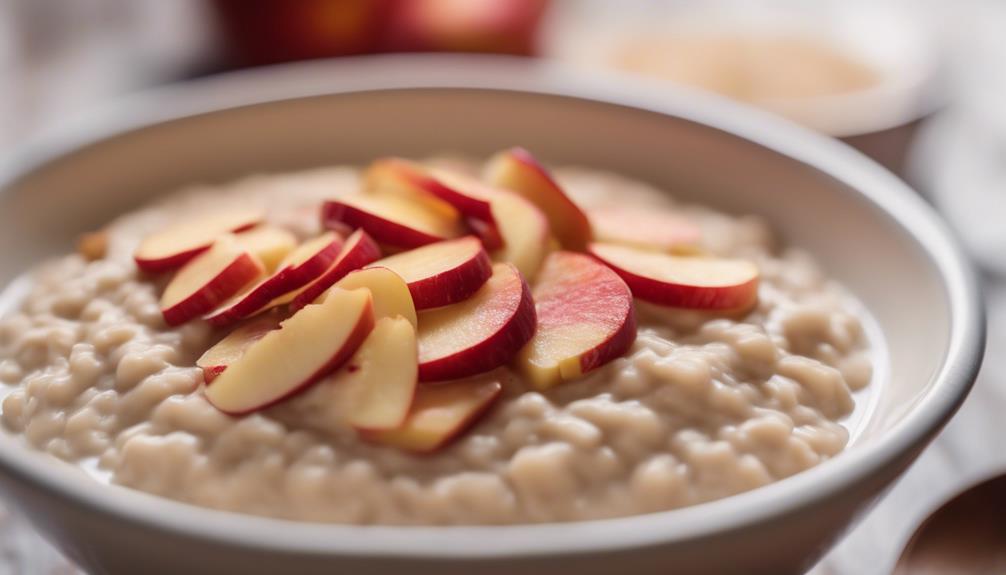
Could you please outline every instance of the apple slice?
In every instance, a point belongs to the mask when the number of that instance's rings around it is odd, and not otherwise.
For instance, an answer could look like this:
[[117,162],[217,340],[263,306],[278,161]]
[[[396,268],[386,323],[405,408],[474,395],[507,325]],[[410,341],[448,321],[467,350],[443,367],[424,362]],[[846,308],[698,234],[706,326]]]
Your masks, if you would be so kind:
[[202,369],[205,383],[208,385],[232,363],[238,360],[251,345],[279,326],[281,318],[276,315],[269,315],[249,322],[237,328],[204,353],[196,362],[196,366]]
[[609,266],[629,285],[635,297],[656,304],[675,307],[711,310],[746,310],[756,303],[759,280],[759,271],[756,265],[746,260],[703,257],[682,257],[610,244],[595,243],[589,247],[590,253]]
[[318,297],[350,272],[373,262],[381,257],[381,250],[373,239],[364,230],[357,230],[348,237],[334,262],[317,279],[296,291],[291,292],[271,302],[270,307],[289,303],[291,311],[295,311],[315,301]]
[[266,225],[262,225],[240,233],[236,237],[239,243],[248,251],[258,257],[266,267],[267,272],[272,273],[279,267],[279,263],[291,252],[297,247],[297,238],[288,230],[278,227]]
[[140,269],[147,272],[160,272],[180,267],[197,255],[209,249],[216,239],[225,234],[248,229],[262,222],[264,218],[263,211],[256,209],[234,209],[211,214],[171,226],[144,238],[134,252],[134,260]]
[[509,264],[495,264],[489,280],[471,297],[459,303],[419,313],[419,376],[421,381],[434,381],[454,379],[488,371],[507,363],[534,334],[536,323],[534,306],[529,288],[517,269]]
[[459,239],[440,242],[387,257],[372,264],[390,269],[406,281],[416,309],[421,310],[453,304],[466,299],[476,292],[492,275],[492,264],[480,241],[476,237],[468,236]]
[[494,223],[494,216],[491,209],[491,199],[497,190],[474,178],[452,171],[440,168],[434,168],[429,171],[431,177],[438,185],[430,191],[459,210],[464,215],[489,223]]
[[362,228],[378,242],[405,249],[409,249],[435,242],[462,236],[465,232],[463,222],[456,211],[452,217],[427,203],[415,201],[391,194],[366,194],[325,201],[321,219],[328,229],[344,225],[354,229]]
[[502,386],[497,380],[455,382],[436,386],[419,386],[410,413],[402,426],[391,430],[361,433],[362,437],[368,441],[417,453],[431,453],[444,447],[477,422],[480,417],[487,413],[502,392]]
[[279,329],[271,331],[247,348],[241,358],[231,364],[213,380],[213,384],[205,388],[205,394],[210,403],[222,412],[234,415],[244,414],[270,406],[305,389],[339,367],[352,356],[374,327],[372,296],[368,290],[340,290],[332,291],[323,303],[306,307],[281,323]]
[[493,198],[492,204],[495,220],[504,245],[502,249],[493,254],[496,260],[513,263],[528,281],[533,281],[549,250],[550,234],[549,224],[543,212],[530,202],[519,195],[507,192],[502,192]]
[[166,323],[172,326],[179,325],[204,314],[237,293],[264,274],[264,265],[239,245],[232,235],[226,235],[219,238],[208,251],[199,255],[183,266],[166,286],[160,301],[160,307]]
[[591,240],[591,227],[586,215],[565,193],[545,168],[527,151],[521,148],[513,148],[499,153],[491,159],[487,167],[486,178],[490,184],[515,191],[533,203],[545,213],[551,229],[563,247],[570,250],[583,251]]
[[451,193],[420,164],[400,158],[384,158],[373,162],[368,168],[364,176],[364,189],[370,194],[393,194],[410,201],[420,202],[449,219],[456,220],[459,216],[458,209],[443,196]]
[[695,223],[679,214],[661,208],[612,205],[587,210],[595,238],[601,243],[613,243],[646,249],[670,252],[691,253],[697,251],[697,245],[701,239],[701,230]]
[[342,245],[342,238],[337,233],[329,231],[301,245],[282,260],[277,271],[251,288],[231,298],[205,317],[208,322],[217,327],[222,327],[258,313],[274,299],[299,288],[316,279],[331,266],[340,252]]
[[351,408],[346,421],[357,430],[383,430],[396,428],[403,424],[409,413],[417,387],[418,362],[415,327],[405,318],[400,316],[379,319],[373,330],[357,351],[326,385],[345,386]]
[[637,337],[632,294],[624,281],[610,269],[587,255],[561,251],[550,254],[543,267],[533,293],[539,326],[533,338],[519,353],[517,363],[522,371],[538,389],[547,389],[563,381],[572,380],[624,354]]
[[[376,319],[403,317],[414,327],[418,326],[416,310],[408,286],[403,278],[393,271],[384,267],[373,267],[352,271],[336,283],[334,287],[346,290],[365,288],[371,291],[374,301],[374,314]],[[322,294],[319,299],[324,298],[326,294]]]
[[498,226],[472,217],[465,217],[465,223],[482,242],[485,249],[490,251],[502,249],[505,244]]
[[329,231],[304,243],[290,253],[279,265],[279,270],[288,270],[286,283],[296,288],[317,277],[331,266],[339,255],[343,246],[342,236],[335,232]]

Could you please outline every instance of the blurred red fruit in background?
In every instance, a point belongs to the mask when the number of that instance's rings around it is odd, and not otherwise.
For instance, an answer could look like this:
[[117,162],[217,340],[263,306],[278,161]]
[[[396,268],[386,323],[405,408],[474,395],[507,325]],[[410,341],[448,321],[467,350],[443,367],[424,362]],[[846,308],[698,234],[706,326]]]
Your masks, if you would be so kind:
[[528,56],[535,55],[537,31],[549,0],[211,0],[217,12],[229,66],[255,66],[295,60],[386,52],[417,51],[497,53]]

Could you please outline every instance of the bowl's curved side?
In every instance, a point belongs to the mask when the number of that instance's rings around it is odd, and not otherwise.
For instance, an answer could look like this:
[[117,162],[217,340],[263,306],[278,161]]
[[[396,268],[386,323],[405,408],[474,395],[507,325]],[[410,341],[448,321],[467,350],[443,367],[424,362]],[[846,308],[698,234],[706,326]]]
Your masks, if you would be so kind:
[[[380,154],[420,155],[450,149],[481,153],[520,142],[559,162],[579,162],[629,173],[722,208],[766,214],[792,242],[808,246],[874,310],[891,345],[893,379],[878,427],[884,435],[810,471],[747,494],[679,511],[598,522],[493,528],[366,528],[289,523],[198,509],[127,490],[87,483],[40,455],[17,448],[11,438],[0,438],[0,480],[16,502],[74,557],[106,573],[147,564],[156,556],[166,572],[183,567],[208,572],[241,568],[248,573],[362,567],[376,573],[393,573],[410,564],[446,572],[489,571],[494,559],[505,556],[516,561],[493,567],[502,574],[518,566],[556,572],[603,573],[620,564],[642,574],[674,563],[681,572],[736,569],[779,573],[806,566],[917,454],[960,405],[976,375],[983,347],[983,322],[975,278],[942,223],[903,183],[843,145],[726,102],[622,79],[587,77],[553,66],[486,60],[398,58],[364,62],[314,63],[235,75],[170,89],[116,107],[115,120],[77,127],[62,143],[0,173],[0,244],[27,246],[2,264],[1,282],[44,254],[56,253],[76,233],[185,180],[229,178],[254,169],[288,169],[337,161],[361,162]],[[842,245],[850,222],[856,222],[855,245]],[[100,192],[109,202],[101,207],[87,199]],[[192,142],[213,143],[213,155]],[[31,221],[45,213],[44,225]],[[899,414],[896,404],[912,406]]]

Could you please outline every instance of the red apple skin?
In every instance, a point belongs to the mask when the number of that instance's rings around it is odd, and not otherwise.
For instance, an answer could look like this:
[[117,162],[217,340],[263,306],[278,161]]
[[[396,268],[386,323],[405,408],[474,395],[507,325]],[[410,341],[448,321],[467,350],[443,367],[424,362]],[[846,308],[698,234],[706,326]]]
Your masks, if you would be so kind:
[[471,0],[410,0],[396,3],[385,38],[385,49],[389,51],[460,52],[493,53],[527,56],[536,55],[538,30],[548,0],[515,0],[488,2],[475,2]]
[[698,225],[682,214],[651,207],[612,205],[592,209],[587,211],[594,233],[594,237],[597,242],[619,244],[644,249],[680,254],[695,254],[701,251],[702,230]]
[[234,295],[263,272],[263,267],[252,255],[246,252],[237,258],[201,289],[197,291],[184,300],[162,311],[165,322],[170,326],[178,326],[201,316]]
[[207,322],[218,328],[225,327],[253,314],[267,304],[276,297],[275,291],[269,281],[270,277],[253,287],[237,301],[226,307],[216,309],[204,317]]
[[343,249],[332,266],[317,279],[311,283],[292,300],[289,307],[290,311],[296,311],[311,303],[325,291],[350,272],[363,267],[381,258],[381,249],[373,239],[363,230],[357,230],[343,243]]
[[475,259],[472,265],[468,265],[433,276],[422,281],[409,284],[409,289],[417,310],[422,310],[444,306],[465,300],[481,287],[492,274],[492,263],[487,253],[483,249]]
[[277,2],[273,0],[213,0],[210,4],[215,10],[229,63],[240,66],[258,66],[307,59],[372,53],[380,50],[388,23],[397,0],[298,0],[294,2]]
[[[586,214],[569,198],[546,168],[528,151],[518,146],[497,154],[491,161],[488,168],[490,182],[494,185],[512,190],[529,200],[545,213],[552,232],[564,248],[576,251],[583,251],[592,238],[592,229]],[[516,170],[499,169],[508,162],[513,162],[532,177],[532,183],[518,175],[519,181],[509,181],[509,175]],[[539,190],[549,190],[543,194]]]
[[430,193],[451,204],[463,215],[490,223],[494,221],[490,200],[496,190],[490,188],[479,180],[458,173],[440,169],[432,169],[428,177],[434,185],[429,186]]
[[[212,241],[204,245],[179,253],[167,258],[153,259],[146,259],[139,257],[134,257],[134,261],[139,269],[146,273],[157,274],[176,269],[180,267],[197,256],[209,250],[213,243]],[[261,222],[251,222],[230,230],[230,233],[240,233],[251,229],[257,226]]]
[[[434,203],[439,204],[445,202],[462,214],[473,215],[477,217],[483,217],[488,214],[488,203],[463,194],[433,175],[431,171],[414,162],[400,158],[391,157],[375,161],[368,169],[365,184],[369,192],[379,192],[386,178],[396,178],[399,185],[420,196],[429,196]],[[469,213],[473,209],[477,214]]]
[[430,192],[455,207],[464,217],[466,225],[481,239],[487,250],[492,251],[504,247],[504,241],[496,221],[492,206],[492,199],[502,193],[506,193],[491,187],[475,178],[443,169],[433,169],[429,172],[436,185],[429,188]]
[[338,256],[343,245],[342,238],[338,236],[307,260],[298,265],[284,267],[254,287],[237,301],[225,308],[216,310],[203,318],[215,327],[225,327],[254,314],[279,296],[300,288],[309,282],[316,279],[330,267]]
[[471,217],[465,219],[467,225],[482,242],[487,251],[494,251],[504,247],[504,242],[500,230],[495,224],[475,218]]
[[[466,417],[455,426],[451,432],[443,436],[440,441],[425,449],[406,448],[399,445],[390,445],[404,450],[415,455],[430,455],[440,452],[458,439],[484,417],[496,404],[502,394],[503,386],[499,381],[492,381],[492,393],[474,410],[468,413]],[[389,430],[360,430],[358,434],[365,441],[380,446],[389,446],[382,439],[382,435]],[[435,387],[425,387],[426,391],[430,389],[438,390],[443,387],[456,385],[460,386],[469,384],[469,382],[449,382]],[[415,403],[422,400],[418,399],[424,392],[424,385],[417,388]]]
[[[521,284],[519,300],[513,308],[513,312],[504,324],[494,333],[487,338],[467,348],[459,350],[452,354],[437,359],[424,361],[422,357],[422,345],[420,354],[419,377],[420,381],[426,382],[452,380],[486,372],[508,363],[516,354],[534,335],[537,323],[536,310],[528,284],[512,264],[499,264],[509,268],[510,272],[519,278]],[[422,317],[420,317],[420,333],[422,330]]]
[[678,308],[718,311],[740,312],[747,311],[757,302],[760,276],[756,275],[742,284],[719,286],[700,286],[671,283],[640,275],[626,269],[602,254],[603,244],[594,243],[588,250],[591,255],[609,267],[623,279],[632,291],[634,297],[654,304]]
[[750,308],[757,298],[757,290],[758,280],[756,279],[742,286],[718,287],[700,287],[663,284],[646,277],[636,275],[621,269],[613,268],[630,286],[634,295],[641,300],[664,306],[691,309],[725,311],[744,311]]
[[449,239],[432,235],[386,219],[348,204],[343,203],[337,200],[327,200],[322,207],[322,222],[327,229],[342,230],[347,226],[366,230],[374,240],[383,244],[409,249]]
[[[574,266],[584,271],[578,274],[573,272],[563,273],[553,293],[560,297],[549,300],[539,297],[536,301],[540,330],[546,330],[552,325],[559,326],[578,323],[593,324],[589,319],[581,318],[576,305],[570,305],[569,300],[585,297],[609,302],[605,311],[618,311],[620,318],[624,318],[619,328],[604,341],[579,357],[581,375],[591,371],[626,353],[635,341],[637,334],[637,327],[630,289],[610,268],[588,255],[560,251],[550,254],[545,264],[546,268],[556,265],[570,269]],[[590,286],[588,295],[583,293],[586,286]],[[604,326],[597,325],[599,331]]]
[[372,301],[363,310],[361,316],[343,346],[320,368],[300,384],[283,395],[263,404],[246,410],[236,411],[225,410],[215,405],[221,412],[234,416],[242,416],[269,408],[303,392],[348,361],[373,329],[375,322]]
[[[242,351],[280,325],[280,317],[271,316],[257,319],[243,325],[232,332],[221,341],[231,338],[236,335],[241,334]],[[205,384],[210,385],[212,381],[224,371],[230,363],[240,357],[240,353],[235,353],[228,357],[222,358],[218,356],[210,359],[217,359],[213,362],[208,362],[207,354],[221,344],[219,342],[206,352],[197,360],[196,365],[202,369]]]
[[[486,251],[480,248],[474,257],[460,265],[437,274],[418,280],[408,282],[408,287],[417,311],[445,306],[465,300],[477,291],[492,276],[492,263]],[[471,236],[455,240],[447,240],[452,243],[467,242],[478,243],[477,239]],[[373,263],[374,267],[384,266],[395,271],[395,266],[384,264],[385,259]],[[393,260],[399,256],[395,255],[385,260]],[[432,244],[428,247],[437,246]]]

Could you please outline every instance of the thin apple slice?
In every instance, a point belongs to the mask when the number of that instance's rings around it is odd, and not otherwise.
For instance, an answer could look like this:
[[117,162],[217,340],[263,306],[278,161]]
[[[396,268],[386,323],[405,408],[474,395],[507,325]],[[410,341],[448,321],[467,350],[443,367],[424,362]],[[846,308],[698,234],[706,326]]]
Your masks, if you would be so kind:
[[491,224],[482,220],[470,217],[465,217],[465,223],[482,242],[486,250],[492,251],[501,249],[505,245],[500,231],[498,227],[495,223]]
[[196,366],[202,369],[205,383],[208,385],[232,363],[238,360],[251,345],[279,326],[282,317],[276,315],[269,315],[251,321],[237,328],[204,353],[196,362]]
[[325,226],[331,228],[343,225],[354,229],[362,228],[376,240],[381,243],[405,249],[409,249],[464,235],[465,231],[463,222],[457,213],[452,217],[426,203],[414,201],[392,194],[363,194],[327,201],[323,206],[322,221]]
[[346,421],[357,430],[384,430],[397,428],[404,423],[413,401],[418,381],[418,362],[415,327],[405,318],[400,316],[379,319],[371,333],[356,352],[326,385],[345,386],[351,408]]
[[[416,310],[408,286],[403,278],[393,271],[384,267],[371,267],[352,271],[336,283],[332,289],[337,288],[348,290],[364,288],[371,290],[374,301],[374,314],[376,319],[403,317],[414,327],[418,326]],[[318,300],[327,296],[323,293]]]
[[498,191],[474,178],[444,168],[426,168],[414,162],[393,158],[378,161],[371,165],[367,174],[367,189],[371,191],[381,190],[405,197],[433,199],[441,211],[445,211],[442,203],[446,202],[448,213],[460,212],[466,224],[476,232],[489,251],[503,247],[503,241],[497,229],[491,206],[491,199]]
[[476,292],[492,275],[492,264],[480,241],[474,237],[467,237],[440,242],[387,257],[370,265],[385,267],[395,272],[406,281],[416,309],[421,310],[449,305],[466,299]]
[[458,209],[442,197],[445,193],[444,186],[437,180],[432,177],[426,168],[417,163],[399,158],[385,158],[374,161],[368,168],[364,176],[364,188],[366,192],[376,194],[392,194],[414,202],[422,202],[431,209],[452,220],[456,220],[459,216]]
[[458,209],[462,214],[491,224],[494,223],[494,216],[491,209],[491,199],[495,194],[496,190],[484,183],[472,177],[457,172],[439,168],[432,168],[429,173],[433,180],[437,182],[438,186],[430,191]]
[[613,243],[645,249],[679,253],[694,253],[701,238],[701,230],[694,222],[683,216],[672,211],[651,207],[611,205],[587,210],[595,238],[602,243]]
[[609,268],[586,255],[561,251],[550,254],[543,267],[533,292],[539,327],[534,336],[518,355],[517,363],[521,370],[537,388],[547,389],[563,381],[569,381],[603,365],[625,353],[636,339],[636,325],[631,291],[624,281]]
[[209,250],[193,259],[182,267],[167,285],[160,301],[160,307],[166,323],[172,326],[179,325],[204,314],[264,275],[264,265],[239,245],[232,234],[219,237]]
[[299,288],[316,279],[331,266],[340,252],[342,245],[342,238],[337,233],[329,231],[301,245],[280,262],[278,270],[251,288],[233,297],[219,306],[204,318],[213,326],[222,327],[258,313],[274,299]]
[[513,263],[528,281],[533,281],[549,250],[550,230],[545,214],[532,203],[520,196],[509,192],[503,192],[493,197],[492,206],[499,233],[502,238],[503,248],[493,254],[495,260]]
[[381,257],[381,250],[373,239],[364,230],[357,230],[348,237],[335,260],[324,273],[314,281],[301,288],[297,291],[293,291],[273,301],[268,307],[289,304],[291,311],[295,311],[313,302],[327,290],[351,271],[359,269]]
[[362,437],[371,442],[417,453],[430,453],[443,448],[472,426],[490,409],[501,393],[502,385],[497,381],[488,380],[484,381],[463,381],[434,386],[419,386],[409,415],[401,427],[389,430],[361,433]]
[[308,306],[280,324],[280,328],[270,332],[247,348],[241,358],[229,365],[205,390],[206,397],[216,408],[225,413],[239,415],[262,409],[281,401],[307,388],[329,373],[337,369],[352,356],[374,327],[372,297],[368,289],[350,291],[333,290],[322,304]]
[[236,237],[240,245],[260,259],[269,273],[276,271],[280,263],[288,254],[296,249],[298,244],[296,236],[288,230],[278,227],[266,225],[261,225],[240,233]]
[[257,225],[263,221],[264,215],[260,209],[232,209],[204,216],[176,224],[144,238],[134,252],[134,260],[140,269],[147,272],[160,272],[178,268],[199,254],[209,249],[216,239],[225,234],[245,230]]
[[292,290],[314,279],[330,267],[339,255],[343,246],[343,237],[335,232],[329,231],[302,244],[281,261],[279,269],[288,271],[287,283],[293,286]]
[[674,307],[710,310],[731,310],[742,311],[750,308],[756,302],[760,275],[757,265],[747,260],[704,257],[682,257],[610,244],[595,243],[589,247],[590,253],[609,266],[628,284],[634,296],[642,300],[661,305]]
[[499,153],[491,159],[487,167],[486,178],[490,184],[515,191],[533,203],[545,213],[552,231],[564,248],[577,251],[583,251],[591,240],[591,227],[586,215],[565,193],[545,168],[527,151],[521,148],[513,148]]
[[419,313],[419,374],[421,382],[455,379],[488,371],[507,363],[534,334],[536,323],[534,305],[528,285],[515,267],[509,264],[495,264],[491,277],[474,295],[459,303]]

